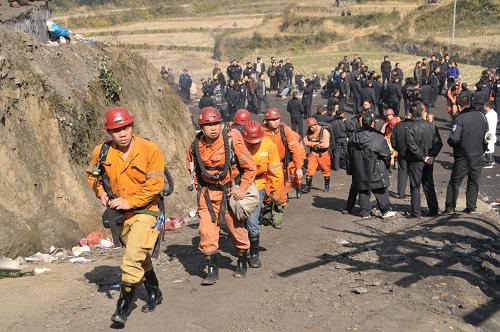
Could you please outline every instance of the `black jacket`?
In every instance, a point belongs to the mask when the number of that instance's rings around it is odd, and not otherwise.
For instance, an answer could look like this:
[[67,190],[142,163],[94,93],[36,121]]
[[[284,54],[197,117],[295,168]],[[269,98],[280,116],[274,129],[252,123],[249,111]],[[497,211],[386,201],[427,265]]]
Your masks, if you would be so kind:
[[485,135],[488,131],[488,126],[486,118],[481,112],[474,111],[471,108],[462,110],[455,118],[448,140],[448,144],[453,148],[454,156],[469,157],[477,157],[483,155],[486,147],[485,142]]
[[347,129],[346,122],[343,117],[337,116],[334,119],[330,124],[332,128],[332,132],[335,140],[337,142],[340,140],[345,139],[348,137],[348,133]]
[[304,107],[300,100],[295,98],[293,98],[288,102],[287,106],[287,110],[290,114],[291,118],[302,118],[304,114]]
[[357,80],[355,80],[352,82],[353,88],[353,95],[356,96],[360,97],[361,95],[361,81]]
[[348,94],[349,88],[348,83],[343,79],[339,79],[338,86],[340,93],[340,97],[346,98]]
[[302,99],[302,104],[305,106],[310,106],[312,105],[313,95],[314,89],[312,85],[309,85],[304,87]]
[[380,81],[374,80],[373,81],[373,87],[377,101],[378,102],[380,101],[382,96],[383,96],[384,90],[384,86]]
[[426,84],[420,86],[421,92],[421,96],[422,102],[428,106],[431,104],[432,104],[434,94],[434,90],[433,89],[430,85]]
[[237,64],[235,65],[232,64],[227,67],[227,73],[229,80],[233,80],[238,81],[241,79],[242,71],[242,70],[241,66]]
[[443,145],[438,129],[435,125],[421,118],[418,118],[412,121],[407,130],[406,140],[406,144],[408,148],[407,153],[407,157],[409,161],[424,161],[424,158],[429,156],[436,157],[439,153]]
[[233,88],[228,88],[226,97],[228,104],[229,107],[233,108],[237,107],[240,101],[240,91]]
[[214,107],[216,107],[216,105],[214,101],[210,96],[205,95],[203,96],[202,96],[199,102],[199,107],[200,109],[211,106]]
[[388,74],[390,73],[392,68],[391,63],[390,61],[383,61],[381,64],[381,72],[384,73]]
[[391,83],[387,85],[385,95],[388,103],[392,103],[399,102],[402,98],[401,86],[395,83]]
[[407,131],[413,120],[403,120],[396,125],[392,130],[391,139],[391,144],[394,149],[398,152],[398,157],[405,158],[408,152],[408,147],[406,141]]
[[361,98],[363,101],[366,100],[370,100],[372,104],[372,105],[376,106],[378,103],[378,99],[376,96],[376,94],[374,88],[369,87],[365,87],[361,89]]
[[364,190],[384,188],[389,187],[388,168],[390,165],[391,153],[387,142],[382,134],[373,128],[361,129],[354,132],[352,139],[348,144],[348,152],[349,156],[348,171],[352,176],[352,183],[355,188],[359,190]]

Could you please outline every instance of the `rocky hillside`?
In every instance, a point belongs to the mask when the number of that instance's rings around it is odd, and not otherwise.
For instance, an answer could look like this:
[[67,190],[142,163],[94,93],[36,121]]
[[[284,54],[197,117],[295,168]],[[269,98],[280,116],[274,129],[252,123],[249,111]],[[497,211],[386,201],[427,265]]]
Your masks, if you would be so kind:
[[163,89],[163,83],[157,71],[138,55],[122,50],[108,49],[82,44],[51,48],[38,43],[25,34],[0,26],[0,255],[12,256],[25,255],[38,250],[47,250],[48,246],[71,246],[82,236],[100,226],[101,208],[86,184],[85,171],[91,149],[107,135],[103,129],[103,115],[107,108],[105,96],[107,92],[98,76],[101,65],[110,70],[121,88],[119,105],[128,106],[136,118],[136,129],[139,134],[158,143],[164,152],[167,164],[177,182],[174,194],[168,198],[168,214],[177,214],[194,205],[195,201],[193,195],[185,190],[189,182],[188,174],[184,170],[184,156],[193,131],[190,115],[185,106],[169,88]]

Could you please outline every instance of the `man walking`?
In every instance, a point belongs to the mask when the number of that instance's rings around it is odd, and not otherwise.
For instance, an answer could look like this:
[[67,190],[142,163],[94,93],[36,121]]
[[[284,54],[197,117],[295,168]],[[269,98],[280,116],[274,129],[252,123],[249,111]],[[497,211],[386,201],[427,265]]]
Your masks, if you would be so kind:
[[466,208],[462,211],[465,213],[475,213],[482,166],[482,160],[486,147],[485,140],[485,136],[488,131],[488,124],[486,118],[481,112],[475,111],[471,108],[470,100],[467,96],[463,96],[457,100],[458,109],[458,113],[454,119],[452,129],[448,139],[448,143],[453,149],[454,161],[449,183],[447,188],[445,213],[454,213],[459,192],[459,187],[464,177],[468,176],[466,195]]
[[381,67],[380,67],[382,75],[382,84],[384,84],[390,80],[391,73],[392,67],[391,63],[389,60],[388,56],[384,56],[384,60],[381,64]]
[[435,157],[438,155],[443,145],[437,128],[434,124],[427,121],[422,118],[422,104],[418,102],[411,106],[410,113],[413,120],[409,126],[406,137],[408,167],[408,171],[410,180],[411,202],[411,217],[420,218],[422,214],[420,199],[420,185],[422,184],[429,211],[429,216],[437,216],[439,212],[438,203],[435,190],[433,176],[433,165]]
[[[248,233],[245,228],[243,220],[238,220],[234,214],[228,208],[229,192],[237,200],[243,199],[254,180],[257,168],[247,148],[239,131],[235,129],[226,132],[219,112],[213,106],[201,110],[198,120],[201,130],[192,143],[188,155],[188,159],[192,172],[196,173],[195,184],[197,189],[200,242],[199,247],[200,251],[204,253],[207,267],[207,277],[202,281],[202,285],[211,285],[219,280],[218,269],[218,258],[220,223],[225,223],[238,252],[237,268],[233,276],[237,278],[245,278],[247,270],[247,252],[250,247]],[[239,188],[231,188],[232,180],[239,181]],[[227,147],[233,151],[226,151]],[[230,138],[232,143],[228,143]]]
[[192,81],[191,74],[190,76],[187,69],[183,69],[183,73],[180,75],[179,80],[179,86],[181,95],[185,102],[189,102],[190,100],[190,90],[192,85]]
[[388,145],[382,133],[373,128],[374,121],[372,114],[364,112],[360,118],[361,124],[361,129],[355,131],[351,140],[348,144],[349,160],[349,168],[348,172],[352,175],[352,183],[349,195],[354,197],[348,205],[346,209],[346,213],[350,213],[354,205],[355,197],[355,193],[359,192],[359,198],[362,218],[370,218],[371,208],[370,195],[374,194],[379,208],[382,214],[382,218],[388,218],[394,216],[395,212],[391,210],[387,188],[389,187],[388,169],[390,166],[391,153]]
[[398,152],[397,161],[398,167],[398,171],[397,194],[399,199],[405,199],[406,195],[406,189],[408,178],[408,165],[407,161],[408,147],[406,143],[407,130],[411,124],[412,118],[410,112],[408,111],[406,118],[402,121],[397,124],[392,130],[391,139],[391,144],[394,149]]
[[[101,202],[107,209],[105,213],[114,211],[123,218],[123,223],[116,223],[118,235],[121,241],[126,247],[121,267],[121,291],[116,310],[110,319],[115,323],[125,325],[136,288],[143,282],[148,295],[147,302],[142,308],[142,312],[150,312],[155,310],[157,304],[161,303],[163,298],[151,259],[150,251],[155,245],[159,232],[154,229],[159,210],[160,193],[164,188],[164,161],[162,152],[157,145],[150,141],[134,135],[134,118],[127,108],[121,107],[112,107],[105,115],[106,120],[105,128],[111,137],[111,141],[95,147],[92,153],[91,161],[87,171],[87,181]],[[106,188],[102,180],[105,174],[109,180],[110,188]],[[93,176],[96,169],[102,173],[100,177]]]
[[262,115],[265,113],[261,111],[262,107],[262,103],[264,103],[264,105],[265,109],[269,108],[269,103],[267,97],[267,91],[265,78],[265,74],[264,72],[259,75],[259,79],[257,83],[256,95],[257,99],[257,114]]

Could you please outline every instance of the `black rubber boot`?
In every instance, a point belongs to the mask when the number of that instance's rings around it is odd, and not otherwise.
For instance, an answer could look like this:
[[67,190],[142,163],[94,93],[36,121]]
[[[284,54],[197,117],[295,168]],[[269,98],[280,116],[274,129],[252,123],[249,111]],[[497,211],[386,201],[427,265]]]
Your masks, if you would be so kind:
[[329,175],[327,178],[325,175],[324,180],[324,192],[330,192],[330,179]]
[[124,325],[127,319],[132,301],[136,286],[134,285],[122,283],[120,297],[117,302],[116,312],[112,315],[111,320],[116,323]]
[[145,279],[144,284],[148,295],[148,299],[146,304],[142,308],[142,312],[151,312],[155,310],[156,306],[162,302],[163,298],[159,285],[158,280],[153,269],[149,271],[144,274]]
[[312,185],[312,179],[314,179],[310,176],[306,176],[306,184],[303,190],[302,191],[303,194],[305,194],[309,193]]
[[250,247],[249,266],[252,268],[259,268],[263,265],[262,264],[259,258],[259,235],[251,237],[250,238]]
[[216,253],[217,254],[206,255],[205,257],[207,268],[207,276],[201,283],[201,285],[212,285],[216,283],[219,279],[218,268],[218,254]]
[[299,186],[300,187],[296,188],[296,198],[299,199],[301,198],[302,192],[302,188]]
[[247,252],[246,250],[242,250],[238,252],[237,268],[233,276],[236,278],[245,278],[247,273],[247,265],[248,257]]

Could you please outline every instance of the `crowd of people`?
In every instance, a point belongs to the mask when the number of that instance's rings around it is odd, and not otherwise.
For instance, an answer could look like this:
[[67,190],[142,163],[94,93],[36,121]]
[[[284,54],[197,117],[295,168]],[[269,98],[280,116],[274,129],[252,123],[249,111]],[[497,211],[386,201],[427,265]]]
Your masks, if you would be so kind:
[[[263,264],[260,258],[260,227],[265,224],[281,229],[290,197],[300,198],[310,193],[314,176],[319,168],[323,177],[325,192],[330,192],[332,171],[343,169],[353,178],[342,214],[353,214],[358,197],[360,218],[374,217],[370,196],[374,194],[381,218],[391,218],[397,213],[392,207],[389,192],[389,173],[397,170],[397,198],[406,199],[407,183],[409,179],[411,208],[407,218],[438,215],[440,211],[433,178],[433,166],[443,146],[443,142],[432,112],[439,94],[444,94],[448,100],[452,124],[447,142],[453,150],[454,161],[446,193],[444,213],[455,214],[460,183],[467,175],[466,206],[463,213],[475,213],[482,167],[492,167],[496,138],[497,112],[500,101],[500,70],[484,70],[475,92],[469,91],[464,83],[460,83],[459,67],[445,55],[441,60],[418,61],[412,78],[407,78],[402,86],[403,72],[397,63],[393,68],[387,56],[381,64],[380,75],[364,64],[361,56],[355,55],[352,61],[343,58],[328,77],[326,84],[322,88],[317,75],[304,80],[288,59],[284,62],[272,59],[268,69],[260,57],[253,63],[248,61],[244,69],[234,59],[226,69],[227,80],[217,64],[212,70],[212,79],[202,82],[203,96],[199,102],[198,131],[187,152],[187,169],[192,178],[197,194],[200,241],[199,248],[204,255],[206,272],[202,285],[212,285],[219,280],[219,238],[222,226],[226,229],[237,250],[236,278],[246,278],[248,266],[259,269]],[[150,251],[158,241],[165,163],[160,149],[157,145],[134,134],[134,118],[125,107],[113,107],[106,114],[106,128],[112,140],[95,148],[87,171],[88,181],[103,205],[108,207],[103,217],[126,246],[122,267],[121,293],[112,320],[116,323],[125,324],[136,287],[143,282],[148,296],[143,311],[152,312],[163,299],[151,260]],[[285,110],[290,113],[291,128],[283,122],[281,110],[268,106],[267,93],[274,93],[281,98],[291,94]],[[188,100],[191,77],[186,69],[179,79],[179,91]],[[320,90],[327,102],[311,114],[314,92]],[[421,187],[424,192],[428,209],[424,213],[420,200]],[[171,71],[165,70],[163,75],[173,82]],[[264,118],[258,121],[252,120],[251,112]],[[265,84],[268,76],[270,80],[270,88]]]

